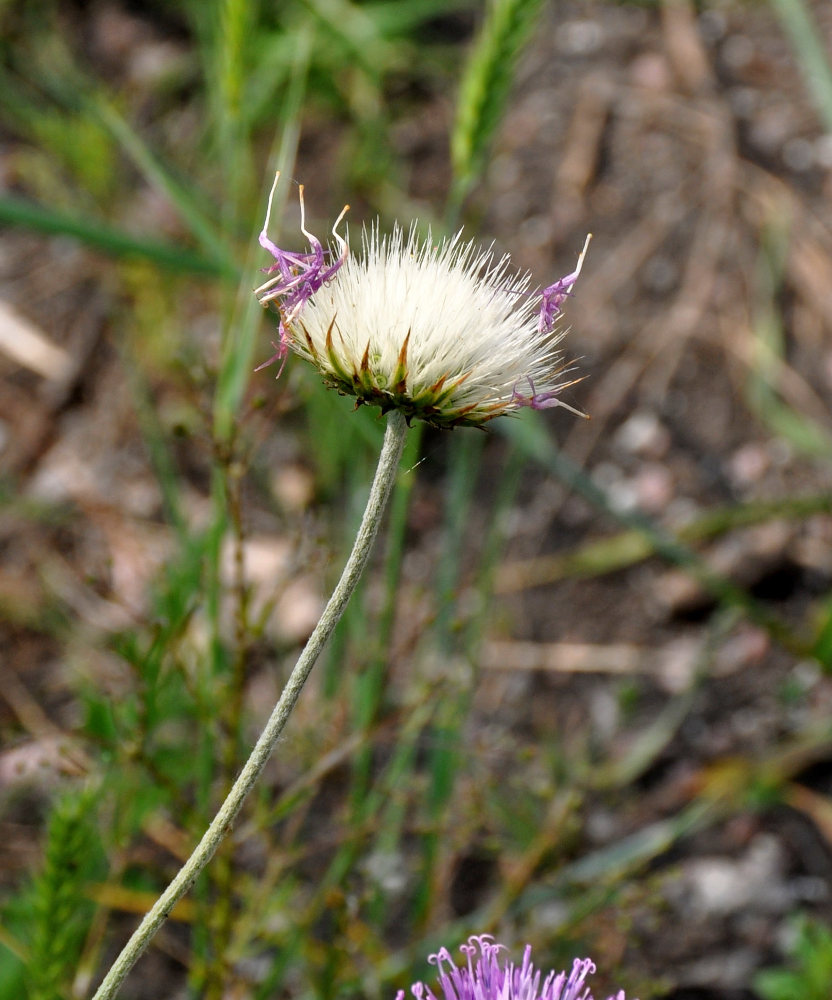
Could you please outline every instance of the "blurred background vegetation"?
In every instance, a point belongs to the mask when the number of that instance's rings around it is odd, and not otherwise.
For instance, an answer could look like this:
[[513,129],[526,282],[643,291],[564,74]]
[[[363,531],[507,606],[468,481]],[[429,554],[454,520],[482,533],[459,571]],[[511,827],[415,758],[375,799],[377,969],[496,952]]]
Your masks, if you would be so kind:
[[600,965],[596,995],[619,985],[640,998],[794,1000],[832,992],[832,482],[832,7],[824,0],[559,0],[355,0],[3,1],[0,5],[0,547],[0,999],[83,998],[205,828],[270,709],[344,557],[365,498],[383,425],[326,390],[298,362],[254,375],[277,325],[251,295],[266,261],[256,242],[274,169],[285,172],[273,220],[281,244],[300,247],[296,182],[305,183],[312,230],[321,236],[347,201],[354,247],[363,223],[415,220],[438,236],[459,227],[511,254],[542,286],[570,270],[589,230],[596,234],[580,286],[568,304],[566,348],[588,377],[569,398],[593,415],[588,425],[558,411],[503,421],[487,433],[413,431],[375,562],[316,672],[264,782],[217,858],[126,983],[124,998],[389,997],[429,971],[424,956],[486,930],[550,968],[590,953]]

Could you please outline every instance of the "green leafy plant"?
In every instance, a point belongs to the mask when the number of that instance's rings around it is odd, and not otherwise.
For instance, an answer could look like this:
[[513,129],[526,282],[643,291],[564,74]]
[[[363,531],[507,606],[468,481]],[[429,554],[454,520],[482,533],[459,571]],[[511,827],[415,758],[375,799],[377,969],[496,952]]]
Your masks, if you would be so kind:
[[813,918],[804,917],[794,920],[792,928],[792,940],[788,949],[789,961],[785,967],[766,969],[755,977],[755,988],[764,1000],[827,1000],[832,990],[832,929],[825,923]]
[[[66,790],[53,804],[48,820],[40,870],[6,914],[15,933],[23,941],[24,971],[21,982],[28,1000],[60,1000],[71,995],[74,981],[85,964],[84,958],[95,914],[94,889],[106,873],[106,861],[100,838],[96,808],[98,792],[92,788]],[[0,967],[0,984],[6,981],[9,998],[16,978],[13,966],[6,962]]]

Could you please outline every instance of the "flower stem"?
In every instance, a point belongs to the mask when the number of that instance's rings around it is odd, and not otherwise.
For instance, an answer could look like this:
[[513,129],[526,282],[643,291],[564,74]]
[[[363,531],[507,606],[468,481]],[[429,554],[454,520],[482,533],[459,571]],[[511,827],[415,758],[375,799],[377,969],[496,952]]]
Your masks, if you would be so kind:
[[355,542],[340,579],[332,594],[320,619],[301,654],[269,719],[240,774],[209,827],[190,857],[142,921],[108,972],[92,1000],[111,1000],[132,968],[177,902],[188,890],[205,867],[230,829],[245,799],[259,778],[283,730],[307,679],[327,640],[340,619],[366,565],[382,516],[394,484],[407,430],[404,416],[396,409],[388,415],[383,444],[369,498]]

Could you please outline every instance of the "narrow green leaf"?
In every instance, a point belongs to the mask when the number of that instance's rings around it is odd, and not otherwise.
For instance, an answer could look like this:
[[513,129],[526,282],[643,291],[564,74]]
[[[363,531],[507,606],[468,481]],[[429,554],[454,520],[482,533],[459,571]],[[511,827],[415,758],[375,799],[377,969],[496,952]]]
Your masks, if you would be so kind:
[[215,277],[231,278],[236,276],[236,270],[233,266],[186,249],[131,235],[123,231],[94,220],[78,218],[13,197],[0,197],[0,222],[48,234],[69,236],[113,256],[140,257],[151,261],[163,268]]
[[493,0],[489,4],[483,25],[471,51],[461,82],[455,120],[451,138],[451,152],[454,180],[450,209],[455,210],[482,172],[489,147],[507,105],[518,57],[531,35],[542,5],[542,0]]
[[807,3],[802,0],[769,0],[779,18],[797,55],[799,68],[804,77],[810,96],[817,109],[827,131],[832,131],[832,69],[823,41],[823,32],[815,20]]

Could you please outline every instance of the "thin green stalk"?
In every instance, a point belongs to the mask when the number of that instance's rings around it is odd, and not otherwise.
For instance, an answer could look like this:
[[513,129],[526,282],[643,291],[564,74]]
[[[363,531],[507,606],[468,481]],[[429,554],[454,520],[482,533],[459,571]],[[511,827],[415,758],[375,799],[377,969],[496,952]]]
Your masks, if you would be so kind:
[[435,632],[437,645],[442,655],[450,655],[455,649],[454,623],[458,612],[457,603],[465,530],[471,515],[471,507],[476,487],[486,435],[456,435],[450,443],[446,511],[443,525],[441,555],[436,575],[437,609]]
[[[427,828],[422,838],[423,877],[413,908],[417,921],[427,924],[438,897],[442,875],[441,856],[444,828],[448,821],[448,804],[452,799],[460,768],[463,727],[469,715],[471,692],[470,685],[460,686],[451,681],[451,687],[440,700],[430,733],[429,784],[426,793]],[[463,636],[459,634],[456,623],[463,543],[482,456],[485,435],[455,437],[450,446],[446,512],[442,536],[442,554],[436,575],[437,611],[434,640],[440,655],[449,660],[460,652]]]
[[469,663],[476,666],[480,660],[479,650],[483,638],[487,631],[495,592],[495,581],[498,563],[502,555],[507,536],[506,525],[506,515],[514,503],[524,470],[527,465],[527,458],[515,443],[510,442],[508,454],[499,473],[497,490],[489,525],[480,548],[480,559],[475,580],[474,589],[478,603],[466,626],[464,640],[465,655]]
[[[227,442],[232,435],[239,419],[239,412],[254,364],[252,360],[262,309],[251,294],[249,285],[245,281],[238,286],[237,303],[230,308],[225,322],[214,409],[214,435],[218,442]],[[299,34],[287,90],[279,115],[281,128],[265,161],[276,164],[281,171],[291,174],[299,143],[301,111],[307,90],[307,81],[312,49],[312,32],[305,30]],[[243,273],[250,275],[254,266],[254,254],[262,256],[262,248],[252,239]],[[279,215],[279,205],[283,203],[279,199],[274,212]]]
[[364,516],[348,561],[320,619],[298,660],[274,709],[268,722],[225,801],[191,856],[145,917],[106,975],[92,1000],[111,1000],[130,971],[176,903],[188,890],[209,861],[230,829],[247,796],[257,781],[282,733],[304,685],[323,647],[342,615],[366,564],[385,508],[394,484],[407,430],[404,416],[398,410],[389,413],[382,449]]
[[[228,453],[220,456],[220,465],[233,541],[234,564],[232,590],[234,601],[234,643],[224,695],[224,710],[219,720],[222,742],[220,770],[222,786],[227,789],[231,786],[240,756],[243,706],[249,645],[249,596],[245,578],[244,544],[245,540],[241,492],[242,466],[234,457],[233,445]],[[216,1000],[221,997],[228,968],[227,956],[233,925],[233,890],[235,869],[232,843],[227,839],[217,853],[211,873],[214,891],[209,902],[208,937],[209,945],[203,966],[197,979],[199,995],[205,1000]]]
[[207,83],[212,86],[212,77],[216,77],[219,107],[217,136],[224,166],[226,196],[223,200],[222,213],[224,233],[229,240],[236,231],[246,191],[251,189],[251,144],[243,112],[246,69],[247,43],[255,34],[255,5],[247,0],[224,0],[220,5],[214,49],[216,74],[212,73]]
[[[389,678],[390,644],[397,605],[408,521],[410,501],[415,475],[402,476],[392,500],[387,539],[388,549],[384,571],[385,599],[376,627],[376,637],[372,644],[372,654],[365,669],[357,679],[354,710],[356,725],[367,735],[379,718]],[[368,791],[371,781],[373,748],[369,740],[357,753],[353,770],[351,796],[354,821],[359,824],[368,814]],[[408,440],[404,464],[408,470],[417,463],[424,423],[416,423]]]
[[823,34],[808,5],[801,0],[770,0],[794,49],[798,64],[812,99],[827,131],[832,130],[832,68],[823,43]]

